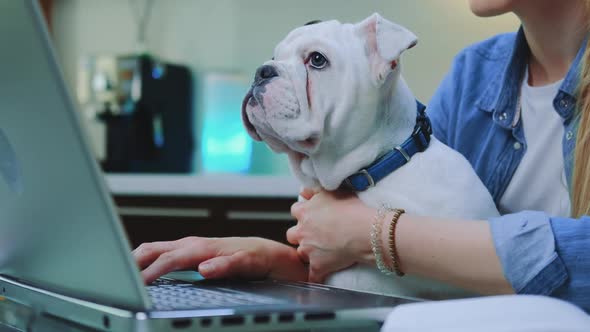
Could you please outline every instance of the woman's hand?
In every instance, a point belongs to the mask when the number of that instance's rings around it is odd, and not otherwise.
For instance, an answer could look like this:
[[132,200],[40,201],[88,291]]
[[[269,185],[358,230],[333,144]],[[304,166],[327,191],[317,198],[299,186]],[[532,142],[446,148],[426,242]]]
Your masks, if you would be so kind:
[[298,245],[297,251],[303,260],[309,262],[309,282],[322,282],[329,274],[346,268],[356,263],[369,263],[373,261],[373,256],[370,243],[370,230],[375,211],[361,202],[354,194],[322,191],[315,193],[306,188],[300,195],[308,201],[298,202],[292,205],[291,213],[298,221],[297,225],[289,229],[286,237],[291,244]]
[[160,276],[173,271],[187,269],[197,269],[206,278],[219,278],[234,277],[250,279],[262,279],[268,277],[279,279],[303,281],[307,280],[307,268],[301,261],[295,249],[291,247],[266,239],[250,237],[207,238],[197,237],[187,237],[176,241],[145,243],[134,250],[133,254],[141,270],[145,283],[150,283]]

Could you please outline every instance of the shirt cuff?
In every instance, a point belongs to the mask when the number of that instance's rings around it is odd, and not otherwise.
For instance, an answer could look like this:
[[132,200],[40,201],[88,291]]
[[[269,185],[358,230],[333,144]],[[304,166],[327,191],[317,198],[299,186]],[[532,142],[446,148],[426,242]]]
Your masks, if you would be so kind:
[[526,211],[489,219],[489,223],[495,248],[503,269],[504,274],[515,292],[521,294],[531,294],[548,295],[563,284],[568,278],[568,273],[562,261],[555,250],[555,240],[549,217],[546,213],[537,211]]

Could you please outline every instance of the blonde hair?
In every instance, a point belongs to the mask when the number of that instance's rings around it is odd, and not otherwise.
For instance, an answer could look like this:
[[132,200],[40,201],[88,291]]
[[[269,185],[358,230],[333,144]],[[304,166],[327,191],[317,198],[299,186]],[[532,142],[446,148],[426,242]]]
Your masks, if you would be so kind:
[[[571,193],[572,191],[572,216],[578,218],[584,215],[590,215],[590,116],[590,47],[587,45],[584,55],[582,64],[578,89],[578,104],[576,117],[578,118],[578,129],[574,154],[574,160],[572,184]],[[590,10],[590,1],[586,1],[587,6]]]

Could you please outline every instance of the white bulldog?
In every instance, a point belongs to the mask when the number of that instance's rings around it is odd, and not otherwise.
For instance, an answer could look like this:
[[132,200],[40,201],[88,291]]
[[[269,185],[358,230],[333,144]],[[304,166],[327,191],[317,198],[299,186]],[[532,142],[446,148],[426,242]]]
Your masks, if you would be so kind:
[[[245,126],[253,139],[265,141],[274,152],[287,153],[293,173],[307,187],[321,187],[327,190],[338,190],[348,177],[359,172],[406,141],[413,133],[417,120],[417,101],[401,76],[400,54],[417,43],[417,37],[406,29],[375,14],[357,24],[341,24],[336,20],[296,28],[276,47],[273,58],[258,69],[254,82],[243,103],[242,115]],[[402,208],[411,214],[468,219],[482,219],[499,215],[492,198],[465,158],[432,136],[430,143],[424,152],[415,153],[407,163],[357,195],[365,203],[374,207],[385,205]],[[355,266],[329,276],[327,283],[333,286],[378,293],[425,298],[447,298],[467,296],[465,291],[426,279],[408,276],[402,278],[386,276],[375,268]]]

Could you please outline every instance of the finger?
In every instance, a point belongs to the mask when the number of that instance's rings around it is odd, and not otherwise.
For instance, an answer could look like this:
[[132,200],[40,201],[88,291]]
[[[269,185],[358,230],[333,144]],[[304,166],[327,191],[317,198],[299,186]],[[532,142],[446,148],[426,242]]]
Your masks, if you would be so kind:
[[327,275],[326,273],[310,265],[309,270],[309,274],[308,281],[314,283],[324,283],[325,279],[326,279]]
[[317,189],[307,188],[302,188],[304,189],[300,192],[300,196],[307,200],[311,199],[318,191]]
[[141,272],[143,278],[147,285],[159,277],[170,272],[183,269],[195,269],[198,265],[198,264],[207,259],[211,258],[211,255],[204,253],[200,250],[195,250],[195,246],[186,246],[170,251],[164,252],[151,264]]
[[302,217],[303,213],[304,207],[305,202],[295,202],[295,203],[291,205],[291,209],[290,210],[291,214],[294,218],[298,220]]
[[151,264],[162,254],[168,251],[171,251],[177,248],[177,243],[174,241],[168,241],[166,242],[160,242],[144,243],[132,251],[132,256],[133,255],[139,268],[143,269]]
[[297,248],[297,252],[299,257],[303,263],[308,264],[309,264],[310,259],[309,258],[309,252],[305,246],[300,246],[298,247]]
[[288,229],[286,234],[287,240],[287,241],[293,245],[298,245],[300,240],[300,237],[298,225],[297,225]]
[[248,279],[263,279],[269,274],[270,268],[264,264],[254,254],[246,252],[238,252],[229,256],[221,256],[215,257],[204,262],[199,265],[198,269],[202,276],[208,279],[238,277]]
[[231,256],[219,256],[210,259],[201,263],[198,267],[198,272],[204,277],[208,279],[221,278],[226,277],[231,266]]

